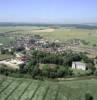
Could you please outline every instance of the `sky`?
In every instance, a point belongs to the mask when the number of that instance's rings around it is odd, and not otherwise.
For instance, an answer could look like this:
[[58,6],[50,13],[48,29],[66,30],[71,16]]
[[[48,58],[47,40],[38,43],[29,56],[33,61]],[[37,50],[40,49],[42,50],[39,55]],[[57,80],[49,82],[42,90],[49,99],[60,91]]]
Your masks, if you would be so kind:
[[37,23],[69,23],[97,23],[97,0],[0,0],[0,22],[20,22]]

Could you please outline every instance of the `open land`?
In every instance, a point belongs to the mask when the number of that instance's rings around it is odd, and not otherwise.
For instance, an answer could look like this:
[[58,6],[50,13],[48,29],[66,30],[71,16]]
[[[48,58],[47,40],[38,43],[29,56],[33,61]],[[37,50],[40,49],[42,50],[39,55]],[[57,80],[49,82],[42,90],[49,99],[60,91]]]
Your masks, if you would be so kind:
[[[23,78],[14,78],[0,75],[0,100],[85,100],[85,94],[90,93],[93,98],[93,100],[96,100],[97,96],[97,81],[96,76],[91,77],[93,78],[82,77],[78,77],[78,79],[74,77],[72,78],[56,78],[59,80],[53,79],[48,79],[43,81],[31,79]],[[15,45],[14,41],[18,38],[19,40],[19,36],[21,38],[19,42],[18,41],[15,43],[19,44],[23,42],[24,44],[26,43],[28,39],[27,36],[31,36],[36,35],[42,36],[42,37],[45,41],[39,41],[43,44],[47,40],[51,41],[58,40],[62,42],[66,42],[67,40],[74,39],[80,39],[86,41],[90,43],[85,47],[86,52],[88,50],[92,52],[93,52],[94,49],[96,50],[97,42],[97,30],[95,29],[84,29],[63,27],[56,28],[48,27],[30,26],[10,26],[6,27],[0,27],[0,45],[2,49],[2,45],[7,45],[8,47],[10,46],[6,44],[11,44],[11,43]],[[17,66],[14,67],[15,63],[20,61],[22,57],[16,57],[15,59],[11,60],[8,61],[10,62],[5,61],[6,59],[10,59],[14,58],[10,55],[8,54],[0,54],[0,58],[1,62],[9,64],[11,63],[10,68],[13,68],[11,67],[17,68]],[[93,55],[88,55],[90,59],[91,58],[96,58],[91,56],[96,56],[94,51]],[[91,49],[87,48],[90,46],[91,47],[95,44],[96,44],[95,47]],[[54,64],[48,64],[52,67],[50,68],[53,69]],[[41,64],[40,69],[42,69],[43,64]],[[81,52],[84,49],[80,47]],[[37,42],[40,42],[38,41],[36,41],[37,45],[40,46]],[[83,76],[85,71],[81,71],[83,72],[82,74]],[[79,51],[79,44],[77,47]],[[76,74],[80,72],[75,71]],[[73,48],[71,49],[77,49],[75,48],[71,47]],[[7,49],[9,50],[11,48]],[[7,72],[6,76],[8,74]],[[22,38],[25,37],[27,38]],[[6,51],[6,46],[5,49]]]
[[[19,35],[32,34],[38,34],[42,36],[46,39],[52,40],[56,39],[55,40],[57,39],[64,42],[65,41],[71,39],[80,39],[84,40],[91,43],[90,44],[90,45],[97,44],[97,30],[95,29],[90,30],[92,29],[85,29],[69,28],[61,27],[56,29],[48,27],[44,27],[32,26],[33,27],[29,26],[15,26],[17,27],[13,26],[14,27],[9,26],[11,27],[0,27],[0,33],[7,33],[5,34],[11,33]],[[14,37],[11,36],[7,37],[4,37],[4,38],[0,36],[0,43],[4,43],[4,45],[7,41],[7,43],[14,40]],[[6,42],[5,39],[5,38],[6,38]]]
[[93,95],[94,100],[96,100],[97,96],[97,79],[93,79],[79,80],[73,81],[75,80],[67,81],[61,81],[57,82],[51,81],[44,80],[46,81],[33,80],[21,78],[16,78],[6,77],[0,76],[0,100],[85,100],[85,94],[87,93],[91,93],[92,97]]

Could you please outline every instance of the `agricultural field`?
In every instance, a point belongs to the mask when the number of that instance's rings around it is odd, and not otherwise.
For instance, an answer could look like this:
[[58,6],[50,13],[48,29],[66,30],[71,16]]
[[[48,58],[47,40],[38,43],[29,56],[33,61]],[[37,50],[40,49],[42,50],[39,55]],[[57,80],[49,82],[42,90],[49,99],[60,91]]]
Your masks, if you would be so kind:
[[14,37],[6,37],[0,36],[0,44],[4,45],[8,44],[13,41],[14,41]]
[[93,96],[93,100],[96,100],[97,98],[97,79],[91,79],[81,80],[61,81],[46,81],[48,80],[42,81],[29,79],[19,78],[14,78],[2,76],[0,74],[0,100],[85,100],[85,94],[87,93],[89,93]]
[[[41,27],[35,26],[13,26],[13,27],[11,26],[9,27],[0,27],[0,33],[7,33],[5,34],[10,33],[18,34],[16,35],[19,36],[19,34],[24,35],[29,34],[33,35],[34,34],[38,34],[42,36],[46,39],[50,40],[54,41],[53,40],[57,39],[64,42],[65,41],[69,39],[75,39],[75,38],[84,40],[91,43],[90,44],[90,45],[97,44],[97,30],[95,29],[90,30],[88,29],[83,29],[71,28],[61,27],[56,29],[48,27],[44,27],[40,26]],[[0,37],[0,43],[5,43],[11,41],[9,40],[13,41],[14,39],[14,37],[4,37]],[[6,38],[6,41],[4,41],[5,39]]]

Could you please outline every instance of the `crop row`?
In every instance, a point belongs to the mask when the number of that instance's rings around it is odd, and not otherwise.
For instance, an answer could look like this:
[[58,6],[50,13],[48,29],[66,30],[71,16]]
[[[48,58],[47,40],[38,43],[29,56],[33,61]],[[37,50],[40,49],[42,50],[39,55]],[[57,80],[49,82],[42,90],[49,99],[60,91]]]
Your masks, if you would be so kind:
[[9,96],[11,96],[11,95],[18,87],[21,83],[21,82],[17,84],[16,85],[14,89],[13,87],[13,91],[12,89],[10,93],[9,91],[9,93],[6,97],[5,100],[8,100]]
[[41,84],[41,85],[38,89],[38,90],[35,94],[33,98],[30,100],[44,100],[44,99],[46,96],[49,88],[47,84]]
[[11,95],[12,96],[9,96],[8,100],[18,100],[21,95],[29,83],[30,82],[22,82],[15,90]]
[[38,84],[38,85],[32,95],[30,99],[28,100],[32,100],[36,94],[36,93],[38,90],[41,84]]
[[7,81],[2,81],[2,83],[0,85],[0,95],[9,85],[10,87],[10,84],[14,81],[12,80],[5,80]]
[[35,83],[37,82],[32,82],[31,85],[30,84],[24,93],[23,93],[20,100],[30,100],[32,97],[33,99],[33,97],[38,89],[40,85],[41,84]]
[[55,100],[58,88],[58,86],[57,85],[53,85],[49,87],[51,88],[49,89],[45,100]]
[[30,82],[29,83],[25,88],[24,90],[18,98],[18,100],[22,100],[21,99],[23,95],[29,87],[31,85],[32,81]]
[[0,100],[7,100],[10,95],[16,90],[17,87],[18,89],[18,85],[19,86],[21,82],[17,81],[12,81],[14,82],[10,82],[12,83],[8,86],[7,87],[4,91],[0,94],[1,96]]

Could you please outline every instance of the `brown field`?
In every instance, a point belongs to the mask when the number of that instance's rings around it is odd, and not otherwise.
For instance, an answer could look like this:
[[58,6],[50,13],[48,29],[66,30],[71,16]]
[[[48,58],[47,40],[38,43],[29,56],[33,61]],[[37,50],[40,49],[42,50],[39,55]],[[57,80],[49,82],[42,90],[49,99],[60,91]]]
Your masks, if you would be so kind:
[[30,31],[32,32],[40,33],[43,32],[52,32],[56,30],[54,29],[39,29],[35,30]]

